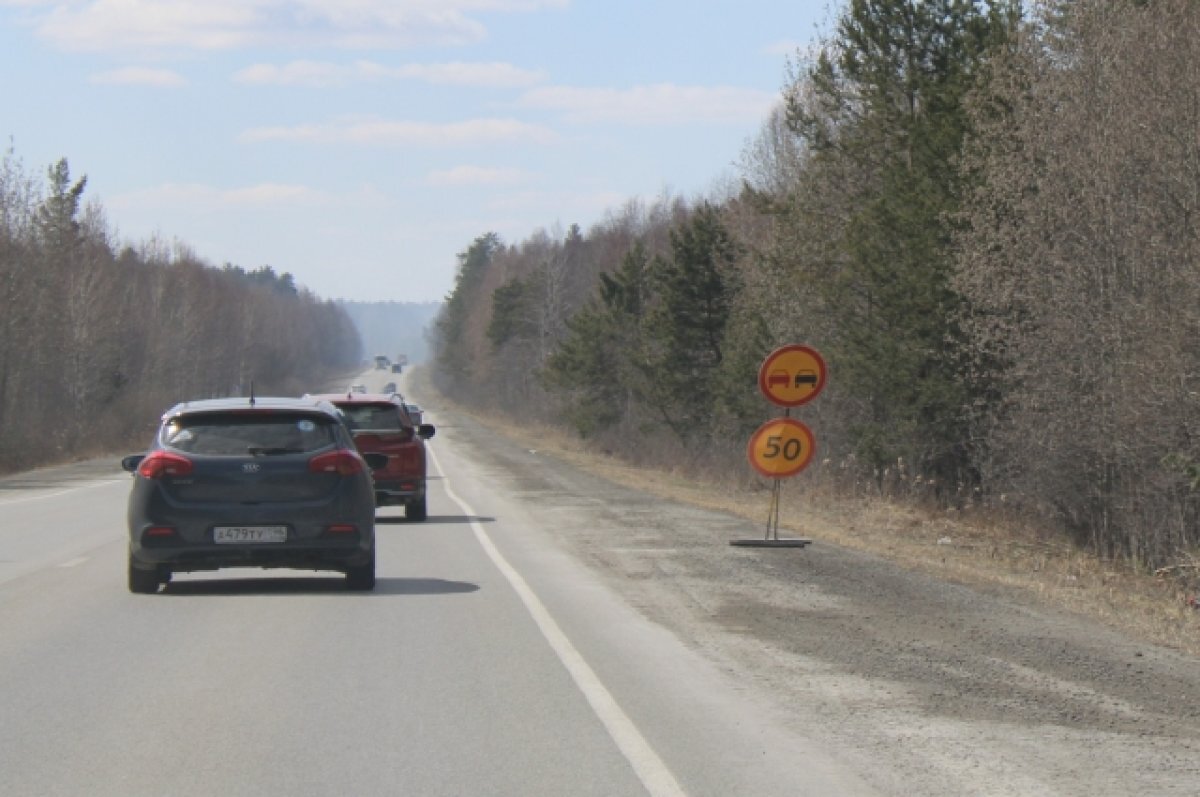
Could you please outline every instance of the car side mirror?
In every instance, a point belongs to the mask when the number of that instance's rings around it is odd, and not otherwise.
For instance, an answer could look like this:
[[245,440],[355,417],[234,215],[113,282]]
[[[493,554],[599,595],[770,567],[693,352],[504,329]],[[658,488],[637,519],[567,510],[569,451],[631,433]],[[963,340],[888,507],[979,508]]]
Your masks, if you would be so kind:
[[428,439],[434,436],[435,432],[435,428],[433,424],[422,423],[418,428],[418,435],[424,439]]
[[372,470],[379,470],[386,469],[388,462],[388,455],[371,452],[363,455],[364,459]]
[[139,466],[145,457],[145,454],[137,454],[124,457],[121,461],[121,465],[124,470],[132,474],[136,472]]

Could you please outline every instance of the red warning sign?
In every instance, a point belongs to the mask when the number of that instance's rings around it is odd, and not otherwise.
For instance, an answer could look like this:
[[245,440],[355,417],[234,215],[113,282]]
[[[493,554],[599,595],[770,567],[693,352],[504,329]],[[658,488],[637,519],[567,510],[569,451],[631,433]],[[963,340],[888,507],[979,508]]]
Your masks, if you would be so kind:
[[827,374],[824,360],[816,350],[804,345],[792,344],[776,349],[765,359],[760,367],[758,378],[760,390],[767,399],[778,406],[787,407],[799,406],[813,400],[824,388]]

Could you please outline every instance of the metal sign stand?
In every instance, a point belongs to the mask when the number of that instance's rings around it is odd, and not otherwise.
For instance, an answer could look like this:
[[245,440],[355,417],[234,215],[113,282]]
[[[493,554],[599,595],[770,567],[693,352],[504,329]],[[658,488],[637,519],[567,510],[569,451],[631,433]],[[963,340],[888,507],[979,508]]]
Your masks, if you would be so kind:
[[765,537],[761,539],[742,539],[730,541],[730,545],[744,547],[804,547],[811,544],[812,540],[805,538],[779,538],[778,534],[780,510],[781,479],[774,479],[773,484]]
[[769,401],[784,408],[784,417],[767,422],[752,436],[748,445],[748,457],[752,465],[761,475],[773,478],[770,505],[764,539],[743,539],[730,541],[731,546],[779,548],[802,548],[811,544],[811,538],[779,538],[780,504],[782,479],[794,475],[806,467],[816,448],[811,431],[802,423],[791,419],[791,408],[811,401],[823,390],[827,376],[825,361],[816,350],[804,345],[792,344],[776,349],[761,364],[758,377],[759,390]]

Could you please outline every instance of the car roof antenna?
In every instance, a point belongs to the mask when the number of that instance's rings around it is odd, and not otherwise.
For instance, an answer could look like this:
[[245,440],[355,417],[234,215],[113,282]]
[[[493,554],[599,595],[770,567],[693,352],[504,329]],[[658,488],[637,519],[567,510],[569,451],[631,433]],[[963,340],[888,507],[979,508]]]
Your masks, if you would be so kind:
[[249,403],[251,407],[254,407],[256,402],[255,403],[254,383],[252,379],[250,382],[250,390]]

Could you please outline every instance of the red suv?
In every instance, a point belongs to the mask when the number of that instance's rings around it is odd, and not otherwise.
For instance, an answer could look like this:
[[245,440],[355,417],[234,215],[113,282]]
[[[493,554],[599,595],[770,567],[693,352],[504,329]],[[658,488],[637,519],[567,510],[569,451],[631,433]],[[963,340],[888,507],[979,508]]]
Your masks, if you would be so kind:
[[358,450],[363,454],[376,453],[387,457],[387,466],[373,470],[376,506],[403,505],[408,520],[425,520],[427,516],[426,487],[426,455],[424,441],[435,434],[433,424],[415,423],[407,410],[402,395],[393,394],[348,393],[344,394],[324,394],[309,397],[329,401],[341,410],[351,430]]

